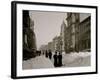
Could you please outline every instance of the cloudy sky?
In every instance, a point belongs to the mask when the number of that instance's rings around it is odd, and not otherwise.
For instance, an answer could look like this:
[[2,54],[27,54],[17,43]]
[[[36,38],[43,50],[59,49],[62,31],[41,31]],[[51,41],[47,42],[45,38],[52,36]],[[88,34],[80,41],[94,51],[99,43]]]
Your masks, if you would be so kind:
[[60,31],[61,25],[63,21],[66,17],[67,14],[66,13],[56,12],[46,12],[34,11],[30,11],[30,16],[33,21],[34,19],[34,31],[36,35],[37,47],[38,49],[41,45],[46,44],[51,41],[52,41],[52,39],[56,36],[60,34]]

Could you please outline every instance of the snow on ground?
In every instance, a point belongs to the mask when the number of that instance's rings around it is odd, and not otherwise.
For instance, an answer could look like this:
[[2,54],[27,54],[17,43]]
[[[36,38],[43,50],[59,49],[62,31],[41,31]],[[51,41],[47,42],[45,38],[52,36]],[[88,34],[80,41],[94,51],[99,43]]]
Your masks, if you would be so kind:
[[35,58],[33,58],[29,60],[23,61],[23,65],[22,63],[23,69],[34,69],[47,68],[53,68],[54,66],[52,62],[51,63],[50,59],[44,57],[46,56],[41,55],[43,56],[39,56]]
[[[91,53],[89,52],[84,52],[74,53],[76,52],[67,54],[66,55],[63,51],[62,56],[62,62],[63,66],[61,67],[78,67],[82,66],[80,67],[86,66],[90,66],[91,64]],[[44,55],[38,56],[35,58],[33,58],[29,60],[23,61],[23,65],[22,63],[23,69],[33,69],[48,68],[54,68],[54,67],[53,63],[54,65],[54,61],[53,57],[54,53],[53,53],[51,61],[50,59],[45,57]]]
[[90,52],[81,52],[79,53],[73,53],[67,54],[63,54],[63,60],[62,58],[63,67],[75,67],[86,66],[90,66],[91,65],[91,61]]

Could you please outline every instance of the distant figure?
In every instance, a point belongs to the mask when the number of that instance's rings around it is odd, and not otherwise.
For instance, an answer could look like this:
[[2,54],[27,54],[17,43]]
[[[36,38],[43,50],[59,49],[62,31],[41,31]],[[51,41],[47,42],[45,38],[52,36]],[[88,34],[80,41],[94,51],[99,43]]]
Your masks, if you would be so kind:
[[43,56],[45,53],[43,50],[42,52]]
[[58,66],[61,67],[62,65],[62,55],[59,51],[58,60]]
[[53,57],[54,59],[54,66],[57,67],[58,66],[57,61],[57,53],[56,51]]
[[47,59],[48,57],[48,51],[46,49],[45,55]]
[[36,51],[38,57],[39,56],[41,55],[41,51],[39,50]]
[[41,55],[41,51],[39,51],[39,57]]
[[52,53],[50,49],[49,51],[49,59],[53,58],[52,57]]

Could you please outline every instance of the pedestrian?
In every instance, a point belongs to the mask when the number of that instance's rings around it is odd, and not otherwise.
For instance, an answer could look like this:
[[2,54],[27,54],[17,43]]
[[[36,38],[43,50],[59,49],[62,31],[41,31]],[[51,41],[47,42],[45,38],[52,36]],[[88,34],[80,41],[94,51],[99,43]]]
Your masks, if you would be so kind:
[[61,67],[62,65],[62,56],[61,52],[59,52],[58,59],[58,66]]
[[53,58],[52,57],[52,53],[50,49],[49,51],[49,59]]
[[46,49],[45,55],[47,59],[48,57],[48,51]]
[[39,57],[41,54],[41,50],[39,50]]
[[57,61],[57,51],[56,51],[53,57],[54,59],[54,66],[57,67],[58,66]]

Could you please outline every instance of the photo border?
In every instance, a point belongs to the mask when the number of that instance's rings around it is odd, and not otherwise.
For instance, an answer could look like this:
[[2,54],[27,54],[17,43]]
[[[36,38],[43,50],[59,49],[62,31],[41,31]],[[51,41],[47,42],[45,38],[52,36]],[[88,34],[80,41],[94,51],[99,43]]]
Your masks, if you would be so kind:
[[[31,2],[17,1],[12,1],[11,4],[11,78],[16,79],[27,78],[31,78],[46,77],[61,76],[75,75],[79,75],[92,74],[97,74],[98,72],[98,47],[97,43],[98,45],[98,39],[97,41],[98,37],[98,25],[97,27],[98,21],[98,7],[96,6],[80,5],[67,4],[63,4],[51,3],[47,3],[35,2]],[[95,48],[96,52],[96,69],[95,70],[97,71],[93,72],[89,72],[75,73],[61,74],[46,75],[42,75],[32,76],[19,76],[21,77],[17,76],[17,4],[27,4],[42,5],[52,6],[67,7],[73,7],[88,8],[92,8],[96,10],[96,15],[95,19],[96,23],[95,26],[96,24],[96,37],[95,35],[96,39],[96,43],[95,41],[96,44],[96,48],[95,46],[96,50]]]

